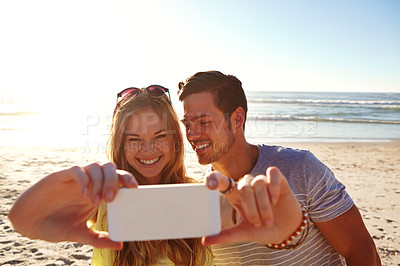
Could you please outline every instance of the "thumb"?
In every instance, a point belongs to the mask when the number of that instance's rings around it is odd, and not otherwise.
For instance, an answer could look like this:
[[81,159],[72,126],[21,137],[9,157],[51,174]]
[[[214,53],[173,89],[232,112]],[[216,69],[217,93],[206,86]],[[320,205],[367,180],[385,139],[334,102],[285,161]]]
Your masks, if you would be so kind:
[[282,178],[284,178],[283,174],[280,171],[277,167],[269,167],[266,171],[267,181],[268,195],[269,193],[272,205],[274,205],[278,202],[281,190],[281,186],[280,188]]
[[109,233],[104,231],[98,231],[87,228],[83,231],[79,231],[76,238],[69,240],[71,241],[80,243],[93,246],[93,247],[100,248],[107,248],[116,250],[120,250],[124,247],[122,242],[118,242],[112,241],[109,237]]
[[267,168],[266,172],[268,187],[268,192],[271,198],[271,200],[274,206],[276,204],[280,196],[290,192],[290,188],[288,182],[286,178],[278,168],[274,166]]
[[202,241],[203,245],[207,246],[217,244],[225,244],[237,242],[247,241],[249,236],[248,237],[247,231],[242,224],[238,224],[238,225],[225,229],[221,230],[221,231],[218,235],[206,236],[202,238]]
[[219,189],[220,193],[228,190],[232,187],[232,189],[236,189],[236,183],[230,178],[217,171],[212,172],[206,176],[205,181],[206,184],[208,188],[212,190]]

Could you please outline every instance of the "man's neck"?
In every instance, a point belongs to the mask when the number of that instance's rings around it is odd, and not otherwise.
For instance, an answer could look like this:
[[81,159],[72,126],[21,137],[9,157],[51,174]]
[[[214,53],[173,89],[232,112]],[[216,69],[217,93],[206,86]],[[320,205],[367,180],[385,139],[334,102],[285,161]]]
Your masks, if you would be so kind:
[[225,157],[220,160],[216,162],[212,163],[213,169],[220,172],[225,175],[232,178],[236,181],[240,178],[249,173],[252,169],[256,163],[258,158],[258,149],[256,145],[250,144],[244,141],[237,145],[233,146]]

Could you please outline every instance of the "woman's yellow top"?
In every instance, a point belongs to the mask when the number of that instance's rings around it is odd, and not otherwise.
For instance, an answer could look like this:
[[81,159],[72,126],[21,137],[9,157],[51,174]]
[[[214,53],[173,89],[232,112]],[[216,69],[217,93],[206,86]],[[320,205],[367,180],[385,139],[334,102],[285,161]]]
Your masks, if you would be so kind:
[[[94,266],[112,266],[116,257],[116,253],[115,250],[109,249],[105,249],[93,248],[92,262],[91,265]],[[90,226],[92,230],[104,231],[108,231],[108,223],[106,217],[106,212],[107,208],[105,203],[102,203],[99,207],[97,212],[97,216],[96,223]],[[156,265],[172,266],[176,265],[165,255]],[[207,251],[207,256],[208,256],[206,265],[214,265],[211,253]]]

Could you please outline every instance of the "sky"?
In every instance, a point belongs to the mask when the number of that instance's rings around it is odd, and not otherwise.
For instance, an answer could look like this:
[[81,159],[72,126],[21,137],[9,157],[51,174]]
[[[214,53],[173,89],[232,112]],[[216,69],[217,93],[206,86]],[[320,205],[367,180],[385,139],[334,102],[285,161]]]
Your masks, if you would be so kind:
[[0,140],[5,144],[30,145],[75,143],[78,139],[103,152],[117,93],[128,86],[145,87],[151,84],[160,84],[170,89],[173,103],[179,114],[182,105],[178,103],[176,91],[178,82],[200,71],[216,70],[237,76],[242,82],[245,91],[317,91],[400,92],[400,0],[333,0],[329,1],[311,0],[209,0],[195,1],[173,0],[34,0],[0,0],[0,114],[28,111],[37,111],[35,116],[24,116],[2,115],[0,129],[19,128],[27,130],[0,130]]
[[241,80],[246,91],[349,91],[372,92],[400,92],[400,1],[394,0],[352,0],[318,1],[224,0],[183,1],[178,0],[138,1],[116,0],[71,0],[67,1],[49,0],[0,0],[0,101],[28,101],[39,106],[55,108],[62,107],[95,109],[99,106],[114,106],[116,93],[129,86],[144,87],[151,84],[161,84],[171,89],[172,97],[176,98],[177,83],[199,71],[216,70],[237,76]]

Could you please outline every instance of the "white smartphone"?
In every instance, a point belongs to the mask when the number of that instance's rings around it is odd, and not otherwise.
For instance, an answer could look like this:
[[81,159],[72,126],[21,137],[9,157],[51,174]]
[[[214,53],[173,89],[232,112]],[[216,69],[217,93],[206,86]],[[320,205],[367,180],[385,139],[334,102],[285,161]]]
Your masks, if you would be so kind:
[[138,188],[120,188],[113,202],[107,204],[108,228],[110,239],[114,241],[130,241],[153,240],[187,238],[194,238],[218,234],[221,230],[220,211],[220,202],[218,190],[210,190],[203,184],[198,183],[194,184],[146,185],[139,186]]

